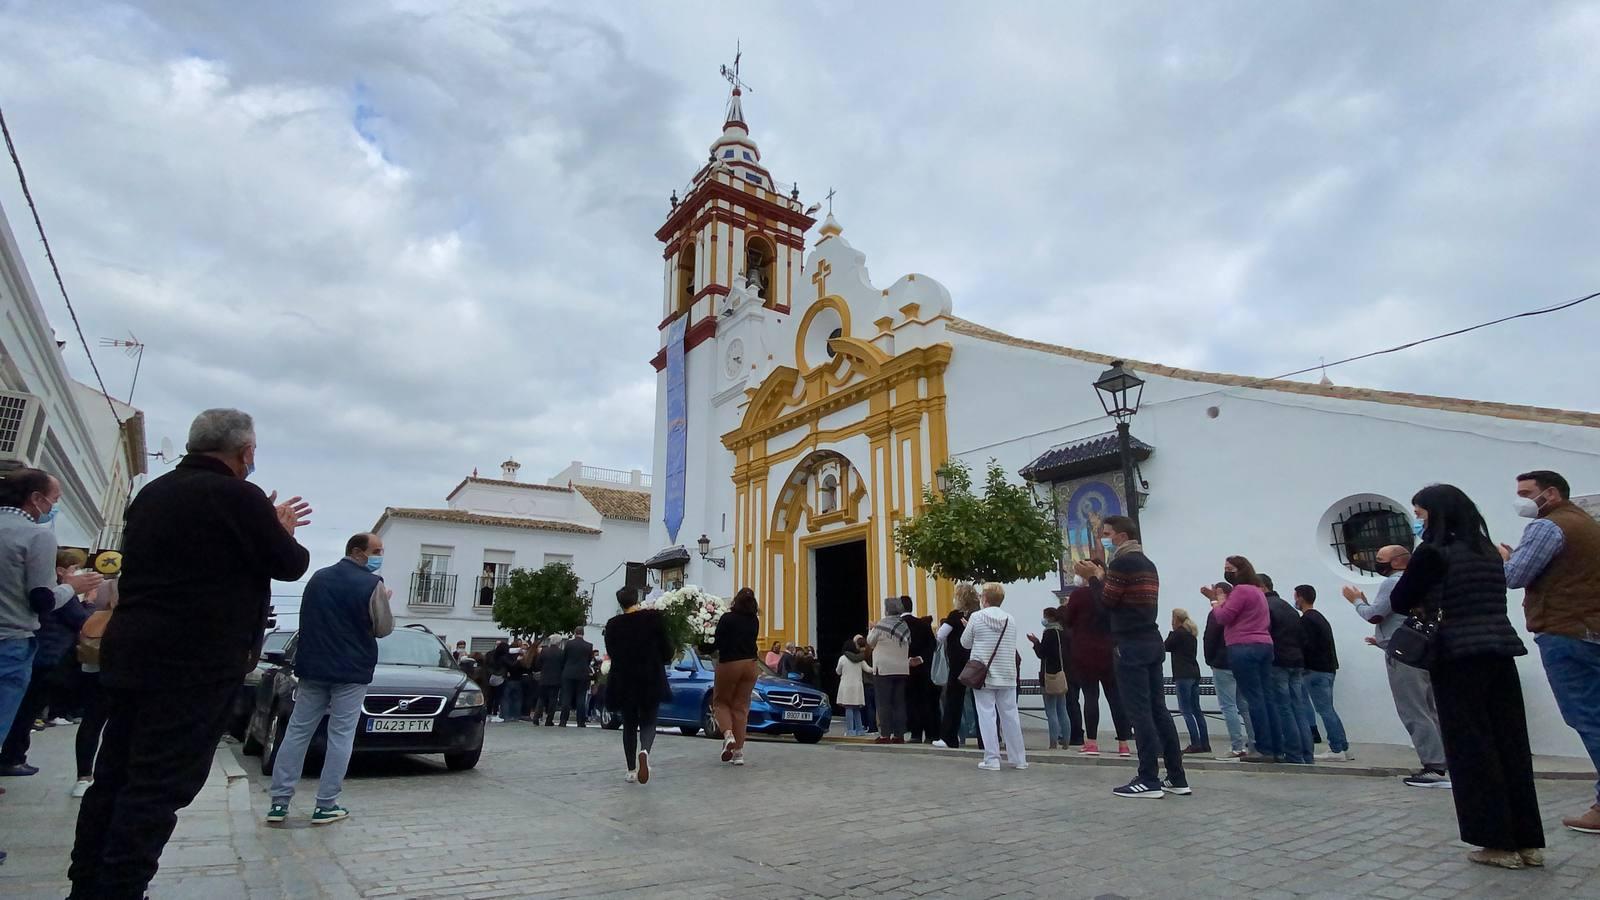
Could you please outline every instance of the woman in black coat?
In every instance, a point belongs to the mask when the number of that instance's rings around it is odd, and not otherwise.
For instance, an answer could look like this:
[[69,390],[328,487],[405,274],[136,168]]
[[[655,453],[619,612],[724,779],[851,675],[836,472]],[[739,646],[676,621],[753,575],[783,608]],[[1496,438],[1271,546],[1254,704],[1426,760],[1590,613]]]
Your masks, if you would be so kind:
[[607,682],[607,707],[621,714],[624,748],[628,769],[625,780],[629,783],[647,784],[650,778],[649,755],[655,737],[659,704],[671,697],[666,669],[677,653],[660,612],[639,607],[637,591],[625,588],[617,592],[618,603],[623,612],[607,621],[604,631],[604,641],[610,666]]
[[1516,869],[1527,865],[1542,866],[1545,842],[1535,788],[1522,691],[1514,658],[1527,652],[1509,620],[1503,562],[1476,505],[1455,486],[1440,484],[1426,487],[1413,498],[1414,512],[1423,526],[1421,543],[1391,595],[1394,610],[1428,621],[1439,618],[1430,672],[1462,841],[1483,848],[1468,854],[1472,862]]

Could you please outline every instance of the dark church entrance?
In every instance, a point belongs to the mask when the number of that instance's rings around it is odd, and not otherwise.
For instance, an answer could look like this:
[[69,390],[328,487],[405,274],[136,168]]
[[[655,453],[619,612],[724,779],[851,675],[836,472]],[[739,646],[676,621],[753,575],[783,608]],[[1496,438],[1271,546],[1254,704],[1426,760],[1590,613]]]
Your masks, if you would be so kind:
[[[821,684],[831,697],[836,697],[838,680],[836,665],[845,641],[857,634],[864,634],[873,619],[869,619],[867,557],[866,541],[858,540],[815,550],[814,608],[816,612],[815,646]],[[836,710],[835,718],[842,719],[842,714]]]

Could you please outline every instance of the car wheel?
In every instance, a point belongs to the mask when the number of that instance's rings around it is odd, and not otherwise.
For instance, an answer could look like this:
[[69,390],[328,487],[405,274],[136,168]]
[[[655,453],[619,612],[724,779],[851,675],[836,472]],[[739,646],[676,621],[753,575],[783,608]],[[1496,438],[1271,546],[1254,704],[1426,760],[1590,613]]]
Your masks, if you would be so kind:
[[701,729],[700,726],[679,726],[680,733],[686,736],[694,736],[699,733]]
[[[699,730],[703,732],[706,737],[713,739],[721,739],[723,734],[712,712],[709,698],[703,710],[702,723]],[[694,732],[685,732],[691,734]]]
[[261,757],[263,775],[273,775],[277,755],[286,734],[288,718],[280,713],[274,714],[268,723],[267,734],[268,742],[263,748]]
[[804,744],[817,744],[822,740],[823,736],[821,729],[812,728],[795,732],[795,737],[798,742]]
[[446,766],[451,771],[459,771],[470,770],[478,764],[482,750],[481,746],[475,749],[468,751],[444,754]]

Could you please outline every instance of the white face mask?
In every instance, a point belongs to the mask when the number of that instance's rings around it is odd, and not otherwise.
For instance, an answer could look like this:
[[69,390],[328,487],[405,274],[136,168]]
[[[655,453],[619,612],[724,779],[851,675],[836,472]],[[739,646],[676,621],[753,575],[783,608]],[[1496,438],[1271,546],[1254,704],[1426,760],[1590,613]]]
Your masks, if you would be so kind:
[[1539,494],[1534,497],[1518,497],[1513,500],[1513,507],[1518,515],[1525,518],[1538,518],[1540,510]]

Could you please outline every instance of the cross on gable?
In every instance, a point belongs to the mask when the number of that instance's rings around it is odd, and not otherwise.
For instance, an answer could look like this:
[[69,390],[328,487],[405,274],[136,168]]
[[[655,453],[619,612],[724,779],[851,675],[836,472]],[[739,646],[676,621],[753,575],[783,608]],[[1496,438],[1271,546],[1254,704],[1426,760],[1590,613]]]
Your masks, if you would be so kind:
[[831,272],[831,266],[827,260],[822,260],[818,262],[816,270],[811,279],[817,287],[817,297],[819,300],[826,296],[826,281],[827,277]]

